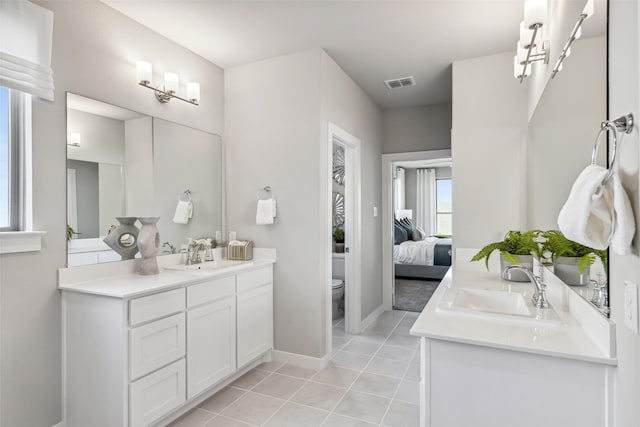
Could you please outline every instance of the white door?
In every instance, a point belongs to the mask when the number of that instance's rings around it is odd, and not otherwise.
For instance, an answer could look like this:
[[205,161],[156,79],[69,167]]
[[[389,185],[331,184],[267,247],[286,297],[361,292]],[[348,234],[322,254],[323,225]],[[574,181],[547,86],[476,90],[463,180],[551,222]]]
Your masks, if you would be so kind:
[[237,294],[237,353],[238,369],[273,347],[273,285],[270,283],[245,292]]
[[236,357],[236,316],[235,297],[233,296],[188,311],[187,318],[187,398],[190,399],[235,371]]

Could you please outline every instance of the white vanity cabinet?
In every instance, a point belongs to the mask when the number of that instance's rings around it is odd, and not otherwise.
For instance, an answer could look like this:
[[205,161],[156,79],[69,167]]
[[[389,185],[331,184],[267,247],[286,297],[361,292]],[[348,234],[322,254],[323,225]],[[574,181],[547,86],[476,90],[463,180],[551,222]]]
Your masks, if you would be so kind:
[[[59,286],[63,293],[64,409],[65,427],[134,427],[158,424],[189,409],[195,399],[202,400],[241,368],[265,355],[273,348],[273,300],[272,263],[236,268],[230,272],[218,271],[210,277],[167,272],[165,278],[136,276],[114,278],[113,286],[135,291],[117,292],[110,288],[109,280],[105,279],[71,287]],[[136,286],[137,282],[146,287],[142,296]]]

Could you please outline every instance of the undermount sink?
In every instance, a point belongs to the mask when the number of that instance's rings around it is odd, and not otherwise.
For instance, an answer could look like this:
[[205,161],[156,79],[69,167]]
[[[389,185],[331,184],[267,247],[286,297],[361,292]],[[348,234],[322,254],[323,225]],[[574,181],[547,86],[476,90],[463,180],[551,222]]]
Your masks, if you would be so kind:
[[224,259],[223,260],[211,261],[188,265],[184,264],[167,265],[162,268],[169,270],[190,271],[208,270],[212,270],[240,265],[245,265],[254,263],[251,261],[229,260]]
[[523,294],[516,292],[462,288],[450,288],[445,292],[436,309],[440,312],[445,311],[462,314],[498,319],[506,317],[519,320],[548,321],[554,323],[562,323],[559,317],[552,308],[544,309],[536,309]]

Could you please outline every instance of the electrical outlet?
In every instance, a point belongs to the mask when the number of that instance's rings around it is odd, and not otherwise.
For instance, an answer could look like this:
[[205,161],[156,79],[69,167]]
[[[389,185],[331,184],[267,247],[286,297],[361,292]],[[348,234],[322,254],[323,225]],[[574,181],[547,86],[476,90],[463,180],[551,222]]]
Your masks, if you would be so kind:
[[638,334],[638,287],[635,283],[624,281],[624,298],[623,302],[624,312],[624,324],[637,334]]

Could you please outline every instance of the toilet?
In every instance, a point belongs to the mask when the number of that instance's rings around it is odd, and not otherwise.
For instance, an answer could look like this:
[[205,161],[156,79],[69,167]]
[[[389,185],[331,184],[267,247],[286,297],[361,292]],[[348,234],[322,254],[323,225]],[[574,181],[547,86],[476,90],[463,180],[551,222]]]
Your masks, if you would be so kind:
[[345,281],[344,283],[345,275],[345,259],[343,253],[334,253],[332,260],[332,319],[334,320],[340,317],[342,313],[340,306],[344,297]]

